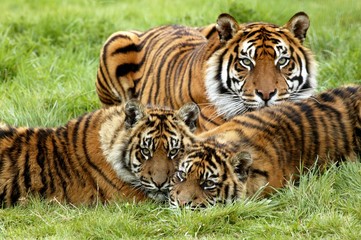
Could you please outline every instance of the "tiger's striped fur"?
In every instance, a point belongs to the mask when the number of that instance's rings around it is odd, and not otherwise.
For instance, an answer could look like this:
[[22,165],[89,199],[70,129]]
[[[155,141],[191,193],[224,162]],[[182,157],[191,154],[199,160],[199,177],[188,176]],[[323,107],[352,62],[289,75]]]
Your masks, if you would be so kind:
[[193,137],[187,124],[193,129],[199,110],[195,104],[188,104],[176,111],[152,108],[145,109],[138,101],[130,101],[124,106],[115,106],[108,109],[101,109],[69,121],[65,126],[54,128],[36,128],[14,127],[7,125],[1,125],[0,132],[0,206],[10,206],[27,199],[30,194],[47,199],[56,199],[61,202],[66,202],[74,204],[89,204],[117,199],[129,200],[134,199],[138,201],[149,198],[163,202],[168,196],[169,181],[174,171],[174,161],[178,158],[185,146],[191,142]]
[[309,97],[316,86],[316,65],[312,53],[302,44],[309,26],[309,18],[305,13],[301,12],[293,16],[285,25],[281,27],[268,23],[254,22],[246,24],[238,24],[234,18],[227,14],[221,14],[215,24],[200,28],[194,28],[175,25],[157,27],[144,32],[128,31],[117,32],[111,35],[105,43],[101,51],[99,68],[97,74],[96,88],[100,100],[105,107],[122,103],[131,98],[138,98],[142,103],[169,107],[176,109],[188,102],[196,102],[201,109],[197,132],[208,130],[219,125],[233,116],[242,114],[247,111],[273,105],[285,100],[295,101]]
[[315,166],[324,169],[328,164],[346,160],[354,161],[360,157],[361,149],[361,86],[349,86],[326,91],[306,100],[296,103],[288,102],[235,117],[219,127],[199,135],[202,140],[192,145],[177,165],[175,177],[171,181],[170,202],[172,206],[191,206],[191,207],[212,205],[218,202],[228,202],[246,196],[251,196],[261,189],[263,195],[269,194],[276,188],[281,188],[290,180],[297,180],[301,168],[307,170]]

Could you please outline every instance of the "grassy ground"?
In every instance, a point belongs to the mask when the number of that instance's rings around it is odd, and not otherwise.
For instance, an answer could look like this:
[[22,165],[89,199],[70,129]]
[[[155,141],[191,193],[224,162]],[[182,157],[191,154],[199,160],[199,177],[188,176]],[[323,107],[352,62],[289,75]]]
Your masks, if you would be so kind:
[[[357,0],[349,1],[340,0],[330,1],[275,1],[235,0],[213,1],[175,0],[171,1],[151,0],[147,1],[79,0],[48,1],[2,0],[0,21],[0,119],[14,125],[37,126],[58,126],[77,116],[100,107],[94,86],[100,48],[105,40],[112,32],[129,29],[143,30],[157,25],[174,23],[201,26],[214,22],[220,13],[228,12],[241,21],[268,21],[282,25],[297,11],[306,11],[310,17],[311,24],[306,43],[314,52],[319,63],[319,90],[349,83],[361,83],[360,59],[361,55],[359,44],[361,37],[361,2]],[[243,238],[248,239],[315,239],[359,239],[361,234],[361,163],[343,165],[338,168],[333,168],[321,177],[311,174],[304,176],[299,187],[291,187],[283,190],[267,201],[253,200],[224,207],[218,207],[198,212],[176,211],[151,203],[137,205],[121,203],[88,207],[77,207],[34,201],[28,206],[0,210],[0,238],[5,238],[100,239],[129,238],[142,239],[146,238],[215,239]]]

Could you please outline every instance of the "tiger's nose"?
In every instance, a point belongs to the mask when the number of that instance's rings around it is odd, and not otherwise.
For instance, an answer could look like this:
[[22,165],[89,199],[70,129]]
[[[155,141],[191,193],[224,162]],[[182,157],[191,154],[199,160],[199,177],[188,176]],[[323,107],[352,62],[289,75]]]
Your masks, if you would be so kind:
[[277,89],[270,90],[256,89],[255,91],[256,95],[257,95],[263,100],[266,102],[270,100],[277,92]]
[[197,196],[194,194],[186,194],[186,196],[178,196],[178,202],[179,206],[183,207],[188,206],[190,206],[197,203],[199,200],[198,196]]
[[152,180],[155,186],[159,189],[160,189],[164,186],[169,182],[168,179],[169,178],[159,178],[155,177],[153,178],[152,176]]

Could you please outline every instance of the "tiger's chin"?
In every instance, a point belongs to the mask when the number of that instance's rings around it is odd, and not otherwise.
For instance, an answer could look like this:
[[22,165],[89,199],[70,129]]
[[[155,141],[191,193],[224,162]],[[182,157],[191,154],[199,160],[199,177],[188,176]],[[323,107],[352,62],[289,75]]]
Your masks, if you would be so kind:
[[168,191],[162,191],[158,190],[160,191],[148,191],[146,192],[148,197],[157,202],[167,202],[169,198],[169,196]]

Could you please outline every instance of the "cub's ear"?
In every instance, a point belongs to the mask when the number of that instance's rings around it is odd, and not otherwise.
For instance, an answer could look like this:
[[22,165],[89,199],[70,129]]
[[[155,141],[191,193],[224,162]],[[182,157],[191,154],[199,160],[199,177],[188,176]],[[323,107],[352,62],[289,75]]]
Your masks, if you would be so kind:
[[295,14],[284,26],[286,28],[291,32],[293,33],[295,37],[299,39],[302,44],[305,38],[306,38],[306,34],[308,29],[310,25],[310,21],[308,16],[306,13],[302,12],[299,12]]
[[200,111],[198,105],[192,102],[193,103],[188,103],[184,105],[178,110],[177,114],[179,118],[185,122],[185,123],[189,128],[191,132],[194,132],[196,128],[197,122],[199,115]]
[[253,161],[250,153],[248,152],[243,151],[237,153],[233,156],[231,157],[230,162],[231,164],[234,168],[235,172],[240,180],[241,181],[243,182],[246,181],[248,174],[248,170],[250,167]]
[[219,14],[216,25],[216,30],[218,31],[219,39],[220,37],[220,41],[223,45],[225,43],[230,39],[237,33],[239,29],[239,24],[231,15],[224,13],[220,15]]
[[141,118],[145,116],[145,111],[144,106],[138,101],[133,99],[126,102],[125,107],[125,124],[126,128],[132,128]]

